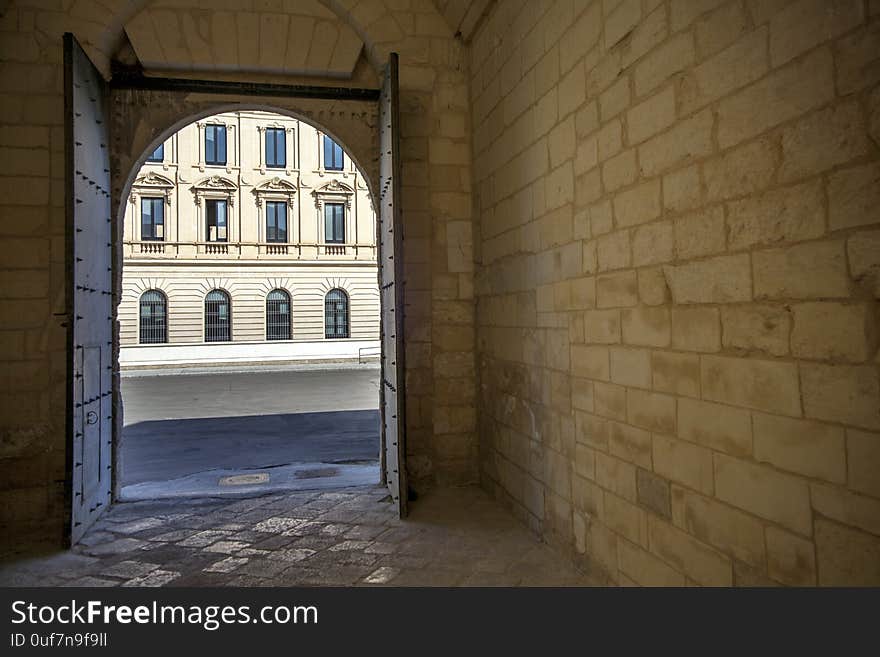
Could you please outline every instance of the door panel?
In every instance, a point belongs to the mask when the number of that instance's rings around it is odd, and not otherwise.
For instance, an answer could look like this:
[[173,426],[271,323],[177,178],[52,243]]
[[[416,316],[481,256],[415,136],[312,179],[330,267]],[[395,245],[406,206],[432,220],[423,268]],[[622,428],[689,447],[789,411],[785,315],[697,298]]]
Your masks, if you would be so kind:
[[384,478],[390,493],[402,518],[407,512],[407,483],[405,463],[405,386],[404,333],[403,234],[400,197],[401,185],[399,147],[399,110],[398,55],[392,52],[386,67],[379,103],[380,186],[379,195],[379,276],[382,326],[381,397]]
[[64,34],[65,78],[66,200],[68,235],[68,268],[70,280],[68,291],[68,428],[70,496],[71,503],[70,541],[75,544],[110,504],[112,471],[111,458],[112,397],[111,385],[113,294],[111,256],[112,252],[108,123],[106,119],[107,85],[71,34]]

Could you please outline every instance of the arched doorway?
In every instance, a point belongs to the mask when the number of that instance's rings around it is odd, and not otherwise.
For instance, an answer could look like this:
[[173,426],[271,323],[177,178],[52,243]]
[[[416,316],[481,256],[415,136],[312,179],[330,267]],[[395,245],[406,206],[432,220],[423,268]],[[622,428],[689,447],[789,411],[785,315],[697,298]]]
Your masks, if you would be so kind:
[[73,271],[70,315],[77,318],[69,329],[69,408],[69,484],[71,507],[70,538],[75,543],[113,499],[116,449],[121,431],[122,407],[119,391],[119,327],[112,298],[119,298],[121,280],[122,202],[129,196],[135,173],[167,137],[184,123],[230,108],[267,109],[308,120],[317,116],[327,131],[349,148],[354,160],[365,163],[364,168],[377,208],[382,326],[381,423],[383,477],[402,515],[406,508],[403,372],[402,233],[400,220],[396,56],[391,57],[382,89],[375,93],[332,92],[252,85],[199,87],[200,93],[193,93],[193,84],[157,86],[154,80],[148,90],[131,83],[109,89],[71,35],[65,35],[68,181],[68,225],[75,228],[68,238],[68,258]]

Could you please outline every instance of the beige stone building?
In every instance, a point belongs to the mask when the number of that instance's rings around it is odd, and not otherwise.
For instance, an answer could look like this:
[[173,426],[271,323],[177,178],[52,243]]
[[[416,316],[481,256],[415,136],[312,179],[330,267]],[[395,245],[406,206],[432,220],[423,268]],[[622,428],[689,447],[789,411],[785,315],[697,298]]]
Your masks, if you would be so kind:
[[[128,66],[165,78],[246,83],[231,96],[115,83],[109,87],[110,161],[100,192],[123,190],[129,163],[176,123],[226,109],[230,101],[292,108],[340,135],[379,191],[377,103],[315,96],[247,96],[253,82],[376,90],[390,53],[400,53],[400,200],[406,236],[405,470],[415,490],[477,482],[532,530],[583,568],[610,583],[648,585],[880,585],[880,365],[877,328],[880,281],[880,2],[863,0],[308,0],[211,4],[193,0],[38,3],[11,0],[0,19],[0,196],[4,260],[0,309],[2,458],[0,534],[8,541],[62,541],[70,510],[68,454],[74,346],[67,341],[73,285],[64,246],[73,229],[64,183],[75,174],[65,162],[62,33],[73,32],[107,82]],[[259,233],[246,240],[259,258]]]
[[119,308],[121,366],[141,366],[210,363],[356,359],[377,353],[379,326],[375,213],[365,179],[350,156],[329,136],[297,118],[260,111],[236,111],[204,117],[173,133],[149,154],[135,176],[125,211],[124,224],[122,297]]

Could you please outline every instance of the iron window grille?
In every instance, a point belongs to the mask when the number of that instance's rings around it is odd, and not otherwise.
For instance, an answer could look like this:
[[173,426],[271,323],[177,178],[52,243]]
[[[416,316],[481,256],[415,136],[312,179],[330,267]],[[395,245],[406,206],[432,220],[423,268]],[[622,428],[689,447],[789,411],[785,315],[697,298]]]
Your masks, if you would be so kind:
[[325,135],[323,138],[324,168],[328,170],[335,170],[342,171],[344,164],[344,157],[342,148],[331,138]]
[[266,241],[287,243],[287,206],[286,202],[274,202],[266,202]]
[[226,165],[227,161],[226,136],[226,126],[209,124],[205,126],[205,162],[209,165]]
[[205,297],[205,342],[231,342],[231,306],[230,299],[227,293],[221,290],[213,290]]
[[140,296],[139,321],[139,340],[141,344],[155,344],[167,342],[167,306],[165,294],[157,290],[147,290]]
[[284,168],[286,165],[286,154],[285,131],[283,128],[267,128],[265,132],[265,146],[266,166],[269,168]]
[[266,306],[266,340],[291,340],[291,303],[289,294],[283,290],[277,289],[272,291],[267,295]]
[[206,213],[206,241],[211,242],[226,242],[228,238],[227,228],[228,224],[227,219],[227,200],[210,199],[205,201]]
[[324,203],[325,225],[325,243],[345,243],[345,208],[344,204],[338,203]]
[[160,163],[164,161],[164,143],[158,146],[148,157],[146,162],[158,162]]
[[164,241],[164,198],[141,197],[141,241]]
[[339,289],[333,289],[328,292],[325,298],[325,338],[329,339],[349,337],[349,322],[348,297],[346,293]]

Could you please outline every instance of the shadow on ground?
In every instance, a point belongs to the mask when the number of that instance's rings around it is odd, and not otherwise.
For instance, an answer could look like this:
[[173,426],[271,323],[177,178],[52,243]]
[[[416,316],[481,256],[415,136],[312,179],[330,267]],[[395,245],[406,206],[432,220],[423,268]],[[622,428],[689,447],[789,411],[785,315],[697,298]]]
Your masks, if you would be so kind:
[[123,428],[121,485],[126,486],[147,482],[177,479],[212,470],[238,470],[257,469],[296,463],[356,463],[377,461],[379,454],[379,410],[363,410],[187,419],[152,420],[135,423]]

